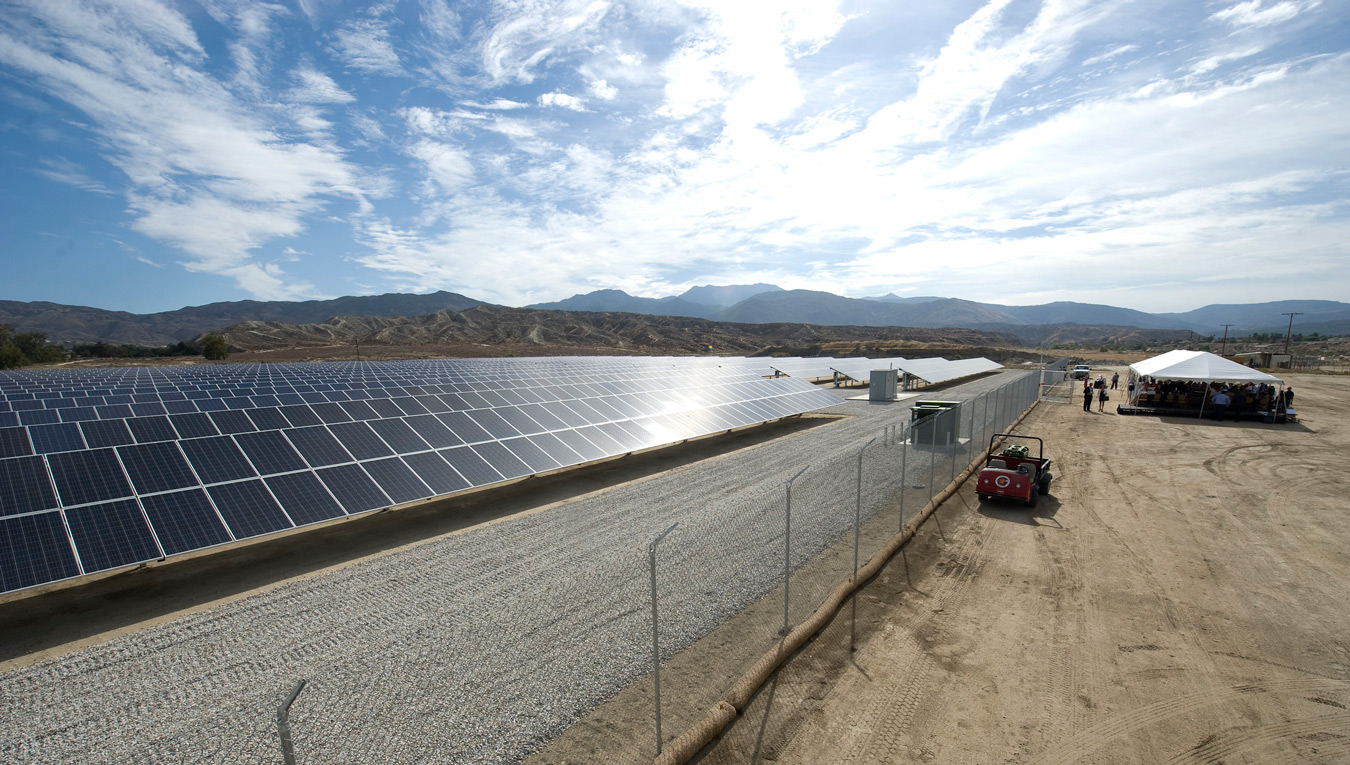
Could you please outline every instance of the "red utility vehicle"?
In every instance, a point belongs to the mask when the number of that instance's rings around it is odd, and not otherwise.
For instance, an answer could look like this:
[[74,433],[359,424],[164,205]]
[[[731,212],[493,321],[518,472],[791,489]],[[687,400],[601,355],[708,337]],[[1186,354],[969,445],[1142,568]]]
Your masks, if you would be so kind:
[[[988,461],[978,475],[976,488],[978,499],[983,500],[996,496],[1020,499],[1030,506],[1035,507],[1039,494],[1048,494],[1052,475],[1047,471],[1051,461],[1043,457],[1043,442],[1041,438],[1000,433],[991,436]],[[993,451],[995,441],[1002,438],[1035,441],[1037,445],[1037,456],[1031,457],[1027,446],[1019,444],[1008,445],[996,455]]]

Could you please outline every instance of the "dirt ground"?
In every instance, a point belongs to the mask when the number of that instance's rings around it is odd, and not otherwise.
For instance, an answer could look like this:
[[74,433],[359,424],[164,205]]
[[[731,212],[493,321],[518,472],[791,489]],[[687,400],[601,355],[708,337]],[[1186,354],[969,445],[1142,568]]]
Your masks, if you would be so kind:
[[[1300,424],[1272,425],[1086,413],[1076,404],[1041,403],[1021,424],[1019,432],[1044,437],[1056,479],[1036,509],[976,500],[970,483],[961,488],[857,597],[854,651],[849,651],[852,607],[846,605],[828,628],[794,656],[723,735],[694,760],[703,763],[943,762],[957,763],[1350,763],[1350,478],[1335,466],[1350,447],[1350,376],[1287,375],[1296,392]],[[649,761],[655,752],[650,677],[616,696],[531,759],[535,762]],[[772,623],[773,603],[761,603],[669,662],[662,672],[663,687],[707,694],[730,685],[746,662],[747,633]],[[701,714],[676,691],[663,692],[666,741],[680,735]]]

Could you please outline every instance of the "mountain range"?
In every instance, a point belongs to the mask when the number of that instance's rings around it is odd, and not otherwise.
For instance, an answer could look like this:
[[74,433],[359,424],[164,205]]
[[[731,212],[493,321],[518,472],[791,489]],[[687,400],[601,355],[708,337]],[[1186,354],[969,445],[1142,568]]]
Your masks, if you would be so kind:
[[1230,337],[1262,332],[1285,332],[1288,311],[1298,313],[1296,325],[1301,333],[1344,334],[1350,331],[1350,304],[1335,301],[1293,300],[1253,304],[1210,305],[1189,312],[1152,314],[1113,306],[1072,302],[1057,302],[1032,306],[1008,306],[932,296],[900,297],[893,294],[866,298],[850,298],[812,290],[786,290],[770,285],[747,285],[730,287],[695,287],[678,296],[659,298],[634,297],[620,290],[599,290],[558,301],[527,306],[546,310],[619,311],[654,315],[683,316],[746,323],[800,322],[829,326],[842,325],[931,327],[961,327],[1025,335],[1019,328],[1070,324],[1189,330],[1201,335],[1222,335],[1226,323]]
[[[1299,333],[1350,334],[1350,304],[1333,301],[1290,300],[1255,304],[1210,305],[1189,312],[1155,314],[1105,305],[1059,302],[1033,306],[1008,306],[932,296],[850,298],[819,291],[783,289],[769,284],[696,286],[679,295],[660,298],[635,297],[619,290],[602,290],[512,311],[540,311],[540,321],[555,321],[559,311],[681,317],[742,324],[809,324],[818,326],[956,328],[1014,335],[1029,344],[1042,344],[1075,335],[1065,328],[1092,329],[1129,327],[1144,330],[1188,330],[1203,336],[1221,335],[1227,323],[1230,338],[1258,332],[1285,332],[1289,313],[1297,313],[1295,327]],[[311,326],[338,317],[422,317],[439,312],[461,312],[490,303],[455,293],[440,291],[424,295],[400,293],[309,301],[245,301],[221,302],[157,313],[140,314],[45,302],[0,301],[0,324],[11,324],[17,332],[42,331],[50,341],[64,343],[101,341],[145,345],[170,344],[246,322]]]

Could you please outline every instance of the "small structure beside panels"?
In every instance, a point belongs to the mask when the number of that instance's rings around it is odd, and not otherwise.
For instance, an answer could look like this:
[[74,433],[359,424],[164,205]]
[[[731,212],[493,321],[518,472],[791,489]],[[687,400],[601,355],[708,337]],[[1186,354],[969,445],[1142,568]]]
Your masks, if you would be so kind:
[[694,358],[574,357],[19,371],[0,373],[0,593],[17,590],[606,458],[836,405],[840,399],[796,377],[765,377],[763,361]]
[[[896,357],[881,359],[852,359],[838,361],[832,368],[838,374],[859,382],[872,382],[874,373],[885,372],[919,381],[928,385],[933,385],[1001,369],[1002,365],[983,357],[957,360],[949,360],[939,357],[920,359],[909,359]],[[908,380],[899,386],[903,390],[909,389]]]

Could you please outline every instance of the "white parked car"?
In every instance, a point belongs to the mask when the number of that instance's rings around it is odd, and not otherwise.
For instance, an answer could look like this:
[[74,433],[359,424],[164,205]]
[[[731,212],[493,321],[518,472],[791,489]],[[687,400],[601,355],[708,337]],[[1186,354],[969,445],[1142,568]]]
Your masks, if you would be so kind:
[[1074,379],[1085,379],[1091,375],[1091,365],[1081,364],[1075,366],[1073,369],[1072,375]]

